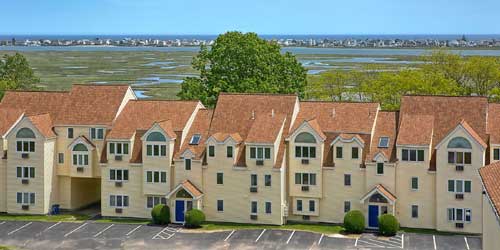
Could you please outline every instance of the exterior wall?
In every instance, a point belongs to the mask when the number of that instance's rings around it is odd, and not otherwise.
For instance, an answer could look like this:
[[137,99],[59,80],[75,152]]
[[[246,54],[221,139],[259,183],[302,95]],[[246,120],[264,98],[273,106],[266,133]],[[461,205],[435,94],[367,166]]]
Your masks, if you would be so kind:
[[202,161],[193,159],[191,161],[191,170],[186,170],[184,160],[175,160],[174,170],[173,173],[174,177],[173,186],[174,188],[184,180],[188,180],[192,182],[196,187],[203,191],[203,170]]
[[[429,167],[429,148],[424,148],[424,162],[414,162],[400,161],[396,169],[396,190],[395,194],[397,198],[396,207],[396,214],[402,227],[419,228],[435,228],[436,224],[436,173],[428,171]],[[411,181],[412,177],[418,177],[418,190],[412,190],[411,185]],[[418,205],[418,218],[412,218],[411,209],[412,205]],[[401,155],[403,147],[397,147],[397,158],[402,159]]]
[[500,237],[498,237],[500,234],[500,220],[495,214],[494,208],[488,199],[486,195],[483,195],[483,227],[482,246],[484,250],[491,250],[498,249],[498,246],[500,246]]
[[[283,212],[281,190],[282,170],[273,168],[274,159],[264,160],[264,166],[256,166],[254,160],[247,159],[247,167],[234,167],[234,159],[226,157],[225,151],[226,144],[215,144],[215,157],[207,157],[208,165],[203,167],[203,181],[204,185],[203,190],[204,194],[203,199],[203,209],[206,215],[207,221],[217,221],[247,223],[270,224],[283,224]],[[257,193],[250,193],[250,174],[257,174],[258,178]],[[257,220],[250,220],[251,201],[257,201],[258,207]],[[264,186],[264,174],[271,174],[271,187]],[[217,173],[224,173],[224,184],[218,185],[216,179]],[[218,212],[217,210],[217,200],[224,200],[224,212]],[[271,214],[265,214],[265,202],[272,202]],[[232,155],[236,157],[237,151]]]
[[[485,160],[485,153],[481,147],[463,129],[457,129],[453,135],[445,139],[436,150],[436,164],[437,168],[436,181],[436,194],[437,200],[436,205],[436,229],[442,231],[453,231],[473,233],[482,233],[482,198],[480,194],[482,189],[481,183],[478,171],[480,167],[484,166]],[[455,171],[455,164],[448,164],[448,151],[447,146],[449,141],[458,136],[463,137],[469,140],[472,146],[472,165],[465,165],[464,171]],[[454,222],[448,222],[447,208],[470,208],[472,214],[470,223],[465,222],[463,229],[456,228]],[[454,193],[448,192],[448,179],[457,179],[472,180],[471,193],[464,193],[464,200],[456,200]]]
[[171,164],[173,153],[174,140],[170,140],[166,134],[167,142],[154,142],[154,144],[161,144],[166,145],[166,156],[147,156],[147,150],[146,150],[148,142],[147,143],[145,139],[150,132],[155,132],[160,130],[156,129],[152,129],[145,134],[144,133],[142,145],[143,150],[142,151],[143,171],[142,176],[146,177],[146,171],[166,171],[166,183],[146,183],[144,179],[143,194],[156,195],[165,195],[169,193],[173,187],[171,181],[173,181]]
[[[46,201],[47,189],[51,187],[51,180],[45,179],[51,175],[51,168],[45,169],[46,165],[45,160],[49,161],[52,159],[46,159],[45,150],[52,150],[49,143],[45,144],[45,139],[27,119],[23,119],[8,136],[7,171],[6,169],[7,186],[6,190],[7,196],[7,213],[40,214],[45,214],[49,212],[48,202]],[[23,159],[20,152],[16,152],[16,134],[18,130],[25,127],[30,128],[35,134],[35,152],[31,152],[28,159]],[[16,166],[20,166],[35,167],[35,178],[29,180],[29,184],[22,184],[21,179],[17,178]],[[35,193],[35,204],[29,204],[29,210],[22,210],[21,205],[17,203],[17,192],[26,192]]]

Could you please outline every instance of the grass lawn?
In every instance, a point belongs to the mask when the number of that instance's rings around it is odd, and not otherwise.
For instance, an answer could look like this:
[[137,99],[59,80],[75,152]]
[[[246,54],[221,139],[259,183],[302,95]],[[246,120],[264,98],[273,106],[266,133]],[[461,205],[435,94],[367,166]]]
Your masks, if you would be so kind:
[[0,250],[14,250],[15,248],[7,246],[0,245]]
[[413,233],[424,234],[443,235],[470,235],[472,234],[456,232],[451,232],[439,231],[432,229],[411,228],[400,228],[400,232],[405,233]]
[[273,229],[292,230],[307,231],[326,234],[335,234],[342,233],[344,229],[343,227],[337,225],[323,224],[301,224],[291,223],[284,225],[279,226],[277,225],[264,225],[250,224],[228,223],[211,222],[207,222],[202,225],[202,227],[194,230],[210,231],[223,230],[231,230],[260,229]]
[[91,217],[87,215],[75,214],[71,214],[49,215],[22,215],[4,214],[0,214],[0,221],[41,221],[56,222],[60,221],[69,222],[79,222],[87,220]]
[[95,220],[96,222],[105,223],[114,223],[133,224],[147,224],[151,223],[151,220],[149,219],[142,219],[124,218],[103,218]]

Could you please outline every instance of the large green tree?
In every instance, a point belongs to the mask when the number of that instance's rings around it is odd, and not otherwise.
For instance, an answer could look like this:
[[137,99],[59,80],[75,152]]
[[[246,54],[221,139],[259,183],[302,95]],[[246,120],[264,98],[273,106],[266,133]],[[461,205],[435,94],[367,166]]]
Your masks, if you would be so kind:
[[278,44],[260,38],[254,33],[228,32],[217,38],[211,48],[202,46],[197,56],[193,59],[192,66],[200,72],[200,76],[186,78],[178,95],[181,99],[198,99],[208,106],[215,105],[219,92],[244,92],[283,93],[296,93],[302,98],[306,84],[306,71],[293,55],[289,52],[282,54]]
[[0,98],[3,97],[6,90],[23,90],[34,89],[36,88],[36,84],[40,82],[40,78],[36,77],[26,58],[22,54],[17,53],[13,55],[5,54],[0,60]]

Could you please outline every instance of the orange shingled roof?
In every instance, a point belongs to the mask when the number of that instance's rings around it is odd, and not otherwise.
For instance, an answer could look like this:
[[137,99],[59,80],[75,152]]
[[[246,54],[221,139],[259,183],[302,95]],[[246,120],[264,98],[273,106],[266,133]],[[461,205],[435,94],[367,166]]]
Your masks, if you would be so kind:
[[490,144],[500,144],[500,103],[489,103],[488,107],[487,126],[487,132],[489,135]]
[[19,109],[8,108],[4,108],[0,107],[0,136],[2,136],[13,126],[15,122],[19,120],[23,114],[23,110]]
[[[373,140],[370,146],[369,153],[367,155],[366,162],[372,161],[375,156],[380,152],[381,152],[386,156],[389,161],[395,161],[396,156],[395,147],[397,129],[398,117],[398,112],[380,111],[378,114],[373,137]],[[381,137],[389,137],[389,148],[379,148],[378,144]]]
[[186,125],[187,122],[198,105],[199,101],[183,101],[161,100],[134,100],[129,101],[121,113],[117,118],[111,131],[108,136],[108,139],[130,139],[137,130],[148,130],[156,122],[167,120],[171,121],[172,131],[182,131]]
[[469,124],[464,120],[463,119],[460,123],[460,125],[462,125],[466,131],[468,131],[471,136],[480,144],[485,148],[488,146],[483,140]]
[[180,184],[193,195],[196,196],[192,198],[200,197],[200,196],[204,193],[196,187],[193,183],[188,180],[185,180]]
[[[173,158],[180,158],[180,156],[185,150],[189,149],[194,155],[194,159],[201,159],[202,155],[205,150],[205,142],[208,136],[208,132],[213,111],[213,110],[204,109],[200,109],[197,114],[192,124],[190,129],[187,134],[186,139],[178,152]],[[199,134],[201,136],[198,145],[193,145],[189,143],[191,139],[195,134]]]
[[52,120],[49,114],[38,114],[40,115],[36,115],[28,116],[28,118],[32,123],[39,131],[43,136],[47,138],[50,138],[57,137],[52,128],[53,126]]
[[177,137],[174,131],[173,132],[172,123],[170,120],[164,120],[166,121],[162,121],[158,122],[158,124],[165,132],[170,138],[174,138],[175,139]]
[[264,114],[256,117],[251,127],[245,142],[252,143],[274,143],[276,140],[280,131],[284,124],[286,118],[286,114],[273,114],[275,115],[270,114],[266,115]]
[[416,115],[406,114],[402,116],[397,141],[397,145],[430,145],[432,138],[432,134],[434,122],[434,117],[430,115]]
[[479,173],[482,180],[483,185],[490,200],[492,205],[496,212],[497,216],[500,216],[500,162],[496,162],[486,166],[479,169]]
[[219,132],[214,134],[213,134],[209,137],[213,137],[216,141],[221,142],[222,142],[228,139],[229,137],[233,139],[236,143],[240,143],[243,140],[239,133],[225,133]]

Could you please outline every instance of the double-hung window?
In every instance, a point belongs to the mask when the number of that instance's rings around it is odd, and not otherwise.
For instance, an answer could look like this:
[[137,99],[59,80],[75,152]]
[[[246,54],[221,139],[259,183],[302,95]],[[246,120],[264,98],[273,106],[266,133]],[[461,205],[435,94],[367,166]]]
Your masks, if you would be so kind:
[[257,174],[251,174],[251,181],[250,186],[252,187],[256,187],[257,185],[257,178],[258,178]]
[[340,159],[343,158],[343,147],[339,146],[337,146],[336,149],[336,158]]
[[471,152],[453,151],[449,151],[448,154],[448,163],[453,164],[471,164]]
[[250,159],[254,159],[261,160],[267,159],[265,160],[271,159],[271,148],[269,147],[252,146],[251,148],[250,146]]
[[412,177],[411,180],[411,189],[414,190],[418,190],[419,186],[419,184],[418,177]]
[[418,218],[419,214],[418,216],[418,205],[412,205],[411,208],[411,217],[414,218]]
[[496,148],[494,149],[493,150],[493,160],[500,160],[500,148]]
[[226,157],[229,158],[233,158],[233,146],[227,146],[226,149]]
[[303,209],[303,204],[302,200],[296,200],[296,210],[298,211],[302,211]]
[[469,180],[448,180],[448,190],[449,192],[460,193],[470,193],[471,191],[471,181]]
[[351,158],[354,159],[358,159],[359,157],[359,148],[357,147],[352,147],[351,150]]
[[74,129],[72,128],[67,128],[67,138],[70,139],[74,138]]
[[90,138],[93,140],[103,140],[104,138],[104,128],[90,128]]
[[109,199],[109,203],[110,207],[121,208],[130,206],[129,205],[129,196],[123,195],[110,195]]
[[271,214],[272,212],[272,203],[270,202],[265,202],[265,210],[266,214]]
[[190,158],[186,158],[185,160],[184,158],[184,162],[185,170],[191,170],[191,164],[192,162]]
[[344,174],[344,186],[351,186],[351,175],[349,174]]
[[422,149],[402,149],[402,161],[415,162],[423,162],[424,160],[424,150]]
[[146,182],[149,183],[166,183],[166,172],[164,171],[146,171]]
[[147,198],[147,202],[146,207],[148,208],[152,208],[157,205],[159,204],[163,204],[165,205],[167,204],[166,197],[160,196],[148,196]]
[[271,182],[272,178],[271,175],[266,175],[265,174],[264,179],[265,186],[271,186]]
[[471,209],[465,208],[448,208],[447,211],[448,216],[448,220],[452,222],[471,222]]
[[89,152],[87,146],[81,143],[79,143],[75,145],[72,150],[72,160],[73,166],[88,166],[89,164]]
[[257,214],[258,210],[258,205],[257,201],[252,201],[251,204],[251,214],[253,215]]
[[129,179],[129,171],[125,169],[110,169],[110,181],[128,181]]
[[223,185],[224,180],[224,176],[223,173],[217,173],[216,176],[216,181],[218,185]]
[[208,156],[211,157],[215,157],[215,146],[213,145],[209,145],[208,148]]
[[17,204],[21,204],[26,205],[31,204],[35,204],[35,193],[27,192],[17,192],[16,196],[16,200]]
[[380,162],[375,166],[377,166],[376,173],[377,171],[377,175],[383,175],[384,173],[384,163],[380,163]]
[[316,185],[316,174],[314,173],[295,173],[295,184],[302,185]]
[[313,200],[309,200],[309,212],[315,212],[315,201]]
[[114,142],[110,142],[109,145],[109,153],[115,155],[128,155],[129,153],[129,143],[122,143]]
[[350,211],[351,209],[351,202],[349,201],[344,201],[344,213],[346,213]]
[[163,157],[166,156],[166,145],[164,144],[148,144],[146,145],[147,151],[147,156],[159,156]]
[[296,158],[316,158],[316,147],[314,146],[296,146],[295,149],[295,154]]
[[217,200],[217,211],[219,212],[223,212],[224,210],[224,201],[222,200]]
[[16,174],[17,178],[18,178],[24,179],[35,178],[35,168],[33,167],[17,167],[16,170]]

